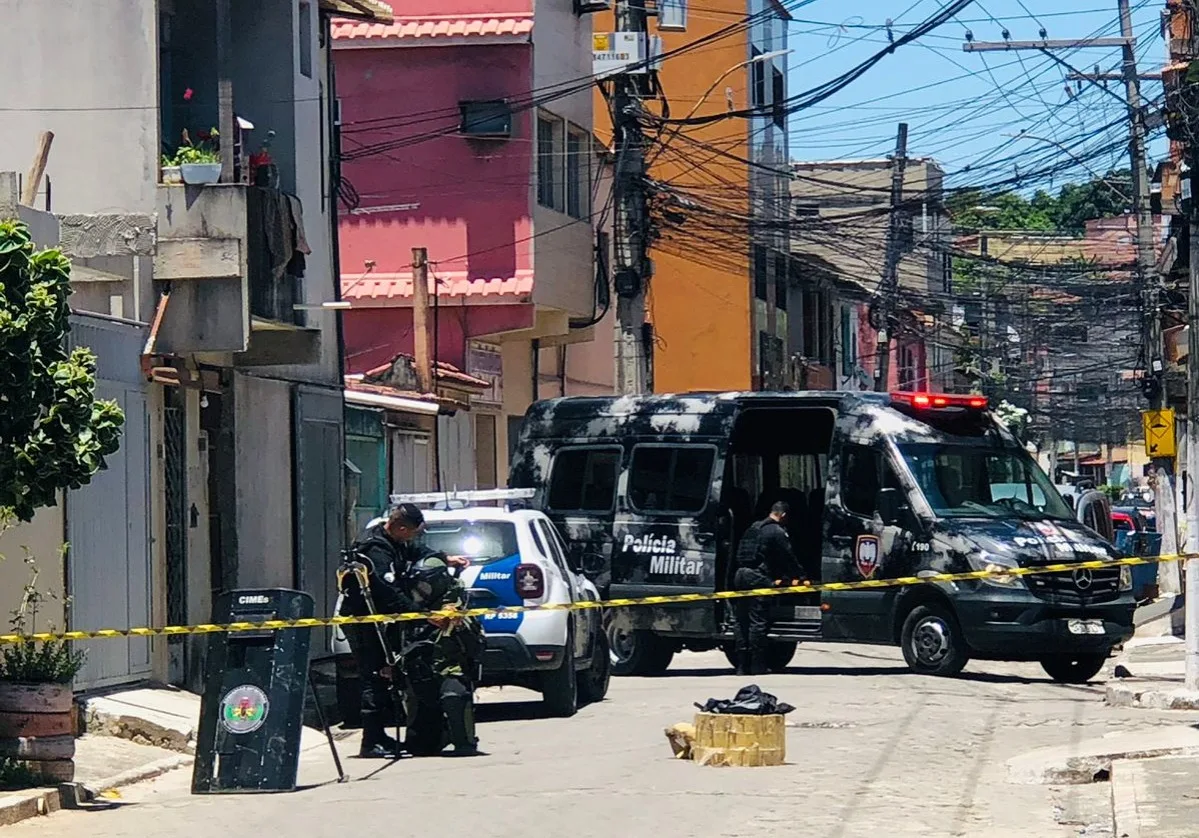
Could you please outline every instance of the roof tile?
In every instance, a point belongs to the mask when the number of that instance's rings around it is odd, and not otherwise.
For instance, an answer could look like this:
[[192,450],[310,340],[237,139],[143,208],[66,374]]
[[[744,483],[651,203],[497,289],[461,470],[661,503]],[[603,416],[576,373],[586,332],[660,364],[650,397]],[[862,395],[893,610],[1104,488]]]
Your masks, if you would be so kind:
[[480,36],[497,36],[520,37],[529,36],[533,29],[533,16],[529,14],[510,13],[448,16],[396,16],[394,22],[388,24],[359,22],[342,19],[334,22],[332,29],[334,40],[374,40],[429,39]]

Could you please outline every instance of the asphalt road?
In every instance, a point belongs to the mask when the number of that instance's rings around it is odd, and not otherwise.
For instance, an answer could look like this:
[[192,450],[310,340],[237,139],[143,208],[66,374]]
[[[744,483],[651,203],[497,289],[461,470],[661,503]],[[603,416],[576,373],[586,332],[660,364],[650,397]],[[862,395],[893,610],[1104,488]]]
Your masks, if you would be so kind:
[[[812,644],[801,649],[788,673],[756,679],[763,687],[800,708],[789,716],[788,765],[775,768],[710,768],[672,759],[663,728],[693,716],[692,702],[731,695],[749,680],[734,677],[720,653],[680,655],[664,678],[614,678],[608,700],[568,720],[540,718],[536,696],[518,689],[487,691],[482,699],[480,737],[488,756],[464,760],[430,759],[385,763],[344,760],[353,782],[337,785],[327,750],[307,754],[300,770],[304,790],[284,795],[191,797],[189,771],[180,771],[129,789],[107,810],[66,812],[8,827],[5,838],[193,836],[304,836],[308,838],[391,838],[445,833],[495,836],[631,836],[856,838],[860,836],[976,836],[980,838],[1103,836],[1111,807],[1104,784],[1056,789],[1007,783],[1005,760],[1042,746],[1192,720],[1193,715],[1107,708],[1100,684],[1074,688],[1050,683],[1036,665],[975,663],[957,680],[908,675],[896,649]],[[356,753],[356,739],[341,744],[344,754]]]

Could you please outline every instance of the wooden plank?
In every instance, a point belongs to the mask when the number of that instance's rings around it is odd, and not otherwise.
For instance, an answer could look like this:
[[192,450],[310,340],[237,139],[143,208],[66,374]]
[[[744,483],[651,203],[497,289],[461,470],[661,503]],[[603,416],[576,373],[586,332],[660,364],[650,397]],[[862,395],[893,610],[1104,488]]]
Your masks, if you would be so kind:
[[21,203],[31,207],[36,199],[37,193],[44,175],[54,135],[53,131],[45,131],[40,135],[36,153],[25,183]]
[[157,253],[154,258],[154,279],[160,281],[199,279],[220,279],[240,277],[242,273],[240,253],[241,243],[237,238],[182,238],[178,239],[159,239]]
[[700,765],[749,767],[783,765],[785,761],[786,729],[784,717],[780,715],[732,715],[700,713],[695,716],[695,738],[692,747],[692,759]]
[[47,684],[26,684],[0,681],[0,712],[51,713],[61,713],[73,711],[73,691],[71,685]]
[[72,712],[57,713],[0,712],[0,738],[41,737],[70,735],[72,731]]
[[0,756],[30,760],[69,760],[74,758],[76,746],[74,736],[70,734],[56,736],[34,737],[0,738]]

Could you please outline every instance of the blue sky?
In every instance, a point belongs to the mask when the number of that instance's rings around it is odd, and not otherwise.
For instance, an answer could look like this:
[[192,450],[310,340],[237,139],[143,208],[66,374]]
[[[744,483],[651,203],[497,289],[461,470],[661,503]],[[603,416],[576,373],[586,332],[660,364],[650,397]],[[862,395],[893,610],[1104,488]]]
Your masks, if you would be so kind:
[[[897,122],[909,122],[909,155],[936,157],[946,169],[950,185],[989,184],[1020,175],[1022,191],[1041,186],[1055,192],[1063,183],[1089,178],[1088,169],[1057,146],[1028,136],[1057,141],[1097,172],[1127,165],[1125,109],[1117,98],[1085,82],[1066,82],[1067,70],[1040,52],[963,52],[964,34],[970,29],[976,41],[1001,41],[1005,26],[1013,40],[1036,40],[1043,26],[1052,40],[1119,35],[1116,0],[977,0],[955,19],[916,43],[902,47],[832,99],[790,117],[791,159],[812,160],[887,156],[894,148]],[[886,22],[889,17],[896,37],[929,17],[948,0],[863,0],[855,5],[833,0],[814,0],[797,9],[802,0],[788,0],[796,19],[789,30],[791,95],[816,86],[856,65],[887,44]],[[1140,71],[1158,71],[1165,62],[1165,48],[1159,28],[1165,0],[1131,0]],[[1120,50],[1087,48],[1055,53],[1081,71],[1120,71]],[[1151,159],[1167,153],[1163,131],[1154,132],[1150,148]],[[1143,81],[1143,95],[1148,101],[1161,96],[1161,82]],[[1034,177],[1028,174],[1061,164],[1058,172]],[[1110,81],[1109,90],[1123,98],[1123,83]],[[1006,137],[1024,130],[1025,138]]]

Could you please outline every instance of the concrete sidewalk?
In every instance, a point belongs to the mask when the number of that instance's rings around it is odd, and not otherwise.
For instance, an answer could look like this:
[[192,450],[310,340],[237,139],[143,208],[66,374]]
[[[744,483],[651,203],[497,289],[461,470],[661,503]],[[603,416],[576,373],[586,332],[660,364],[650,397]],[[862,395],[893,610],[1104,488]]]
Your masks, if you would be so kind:
[[[57,787],[0,792],[0,826],[83,804],[104,792],[153,778],[172,770],[191,766],[194,758],[201,697],[181,690],[164,688],[142,688],[86,699],[81,702],[86,733],[76,741],[75,782]],[[301,736],[301,753],[329,747],[322,731],[304,726]],[[333,730],[337,740],[350,738],[354,732]]]
[[1115,838],[1193,838],[1199,831],[1199,795],[1196,788],[1199,783],[1199,756],[1174,756],[1143,760],[1117,760],[1112,767],[1112,804]]

